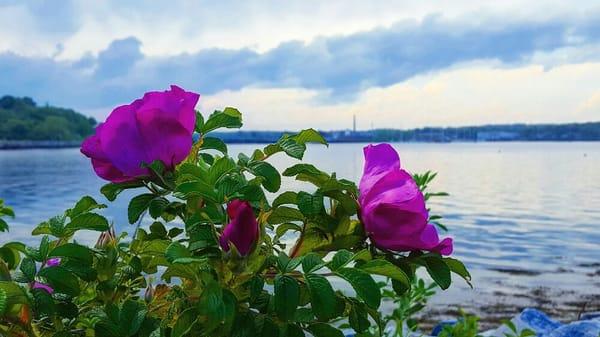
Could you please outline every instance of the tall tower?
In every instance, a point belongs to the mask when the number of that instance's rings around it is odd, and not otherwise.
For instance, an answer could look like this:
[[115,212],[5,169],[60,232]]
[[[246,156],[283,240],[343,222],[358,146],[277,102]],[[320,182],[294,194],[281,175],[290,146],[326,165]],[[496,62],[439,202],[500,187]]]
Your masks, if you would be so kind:
[[356,116],[354,113],[353,118],[353,132],[356,132]]

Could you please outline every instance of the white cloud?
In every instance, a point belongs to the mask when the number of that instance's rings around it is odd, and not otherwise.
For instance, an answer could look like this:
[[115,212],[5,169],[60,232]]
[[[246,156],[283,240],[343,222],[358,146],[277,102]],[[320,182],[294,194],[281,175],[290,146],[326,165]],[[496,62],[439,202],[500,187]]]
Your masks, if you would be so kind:
[[[60,2],[60,9],[69,7],[68,11],[58,10],[54,14],[52,8],[59,6],[53,1],[47,0],[41,10],[25,2],[13,1],[4,6],[0,3],[0,47],[0,51],[10,50],[22,55],[50,56],[54,54],[59,43],[65,47],[59,57],[66,59],[78,58],[88,52],[96,53],[108,46],[112,40],[133,36],[142,42],[144,54],[153,56],[172,55],[214,47],[237,49],[246,47],[263,52],[285,41],[296,40],[308,42],[318,36],[347,35],[380,27],[386,27],[405,20],[419,22],[435,15],[467,25],[480,25],[488,27],[512,21],[578,17],[600,9],[600,4],[593,1],[580,1],[575,5],[561,1],[490,1],[486,2],[459,0],[450,2],[428,1],[413,2],[382,0],[363,1],[359,0],[333,1],[306,0],[302,1],[188,1],[182,0],[160,1],[79,1]],[[48,29],[49,25],[40,25],[35,22],[58,16],[62,16],[51,22],[53,26],[65,25],[64,29]]]
[[600,119],[600,94],[596,81],[600,74],[600,63],[583,63],[557,66],[546,71],[542,65],[531,65],[515,68],[500,68],[484,64],[464,65],[433,75],[418,76],[405,82],[385,88],[375,88],[367,90],[354,102],[328,105],[317,104],[320,92],[314,90],[296,89],[245,88],[239,91],[224,91],[217,94],[201,98],[201,108],[205,113],[226,106],[235,106],[244,113],[245,129],[296,129],[310,127],[325,129],[351,128],[352,116],[357,115],[359,129],[369,129],[372,125],[376,128],[409,128],[427,126],[452,126],[509,123],[541,123],[582,122]]

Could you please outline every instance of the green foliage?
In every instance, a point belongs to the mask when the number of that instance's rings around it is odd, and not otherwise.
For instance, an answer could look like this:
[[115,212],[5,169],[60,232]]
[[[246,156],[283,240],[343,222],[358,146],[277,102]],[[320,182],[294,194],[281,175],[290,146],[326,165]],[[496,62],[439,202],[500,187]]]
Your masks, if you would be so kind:
[[[152,173],[134,182],[104,185],[100,193],[113,202],[124,189],[137,192],[128,203],[128,222],[137,226],[133,237],[118,236],[101,211],[105,206],[87,195],[81,198],[73,207],[35,227],[33,235],[42,235],[38,246],[30,247],[14,242],[0,246],[0,335],[71,336],[191,337],[202,336],[342,336],[341,327],[349,327],[365,336],[383,329],[386,321],[407,322],[424,306],[433,289],[416,278],[416,269],[423,268],[444,289],[450,285],[452,271],[470,282],[470,275],[460,261],[425,252],[398,253],[381,250],[369,243],[358,215],[358,190],[354,183],[306,163],[298,163],[281,171],[270,162],[271,156],[281,153],[302,160],[308,143],[327,144],[322,136],[313,129],[285,135],[275,143],[236,158],[230,156],[225,143],[213,135],[218,128],[237,128],[242,125],[241,114],[236,109],[228,108],[204,118],[199,112],[195,130],[201,135],[187,159],[171,171],[162,162],[142,163]],[[248,255],[241,255],[232,244],[225,253],[218,240],[230,220],[226,205],[236,198],[250,203],[259,226],[259,238]],[[84,246],[76,240],[80,231],[100,233],[95,247]],[[295,179],[308,185],[307,190],[280,191],[284,179]],[[399,306],[392,315],[382,316],[379,312],[382,300],[391,300]],[[423,190],[435,175],[427,174],[415,177]],[[12,211],[0,204],[0,215],[13,216]]]
[[0,198],[0,232],[7,232],[9,229],[8,224],[2,217],[10,216],[8,217],[14,217],[14,213],[12,209],[9,207],[4,205],[4,201]]
[[438,336],[441,337],[481,337],[478,333],[479,326],[478,325],[479,318],[477,316],[469,315],[461,311],[462,313],[462,318],[455,324],[451,326],[445,326],[442,330]]
[[20,98],[9,96],[0,97],[0,138],[11,140],[50,140],[73,141],[81,140],[93,133],[96,122],[93,118],[86,117],[72,110],[48,106],[38,106],[28,97]]

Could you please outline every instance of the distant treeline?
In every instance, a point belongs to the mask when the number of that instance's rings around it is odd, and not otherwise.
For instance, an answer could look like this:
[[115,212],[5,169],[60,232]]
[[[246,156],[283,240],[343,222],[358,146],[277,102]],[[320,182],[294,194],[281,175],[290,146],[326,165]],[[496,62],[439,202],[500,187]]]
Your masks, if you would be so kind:
[[[430,127],[409,130],[387,129],[377,129],[366,131],[343,130],[339,131],[320,131],[329,142],[431,142],[476,141],[600,141],[600,122],[590,122],[588,123],[554,124],[519,124],[475,126],[443,128]],[[29,97],[20,98],[11,96],[5,96],[0,99],[0,148],[51,147],[78,146],[80,141],[93,133],[96,121],[70,109],[47,106],[39,106]],[[237,131],[216,133],[215,135],[230,143],[271,143],[277,141],[286,131]]]
[[[591,122],[589,123],[555,124],[521,124],[476,126],[445,128],[437,128],[431,127],[409,130],[387,129],[376,129],[368,131],[352,131],[348,130],[336,131],[320,131],[329,142],[456,142],[465,141],[469,142],[486,141],[600,141],[600,122]],[[219,137],[230,143],[270,143],[275,141],[286,132],[280,131],[238,131],[217,133]]]
[[0,140],[62,141],[79,141],[92,133],[96,124],[96,121],[72,110],[49,106],[38,106],[31,98],[27,97],[20,98],[11,96],[5,96],[0,99]]

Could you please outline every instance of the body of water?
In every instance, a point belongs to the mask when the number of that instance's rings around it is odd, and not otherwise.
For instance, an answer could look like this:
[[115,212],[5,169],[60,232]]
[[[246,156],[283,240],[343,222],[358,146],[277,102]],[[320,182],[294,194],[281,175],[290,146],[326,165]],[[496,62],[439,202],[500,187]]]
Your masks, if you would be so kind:
[[[475,289],[471,290],[457,278],[452,290],[440,294],[434,299],[431,312],[446,315],[453,314],[449,309],[457,305],[477,311],[481,314],[508,316],[523,306],[534,306],[563,315],[575,315],[583,305],[583,310],[600,307],[600,143],[457,143],[439,144],[403,143],[394,145],[400,153],[403,167],[411,172],[438,171],[432,190],[450,192],[449,197],[435,199],[430,205],[436,214],[442,214],[455,240],[455,256],[463,260],[472,272]],[[0,151],[0,197],[15,210],[17,217],[9,220],[11,232],[1,234],[0,243],[12,240],[32,241],[31,229],[38,223],[60,213],[87,193],[102,201],[106,201],[98,192],[104,182],[95,176],[88,160],[75,149]],[[304,159],[325,171],[336,172],[338,176],[357,181],[363,171],[362,144],[333,144],[328,147],[311,146]],[[128,230],[126,211],[129,194],[123,194],[105,212],[112,219],[119,230]],[[250,154],[256,145],[230,145],[230,151],[234,156],[239,152]],[[296,161],[279,154],[271,162],[283,169]],[[299,188],[301,183],[284,179],[284,188]]]

